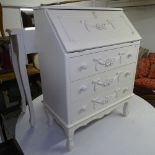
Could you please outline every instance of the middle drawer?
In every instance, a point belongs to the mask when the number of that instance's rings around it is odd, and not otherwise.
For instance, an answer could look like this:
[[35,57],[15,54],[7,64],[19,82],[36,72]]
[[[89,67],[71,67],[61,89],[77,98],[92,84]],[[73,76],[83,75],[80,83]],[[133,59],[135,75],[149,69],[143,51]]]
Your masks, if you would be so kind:
[[123,66],[114,70],[112,70],[89,77],[83,80],[79,80],[71,83],[71,100],[73,101],[94,95],[105,91],[106,93],[107,89],[115,89],[119,87],[128,86],[133,86],[135,75],[134,77],[135,71],[135,63],[129,65]]

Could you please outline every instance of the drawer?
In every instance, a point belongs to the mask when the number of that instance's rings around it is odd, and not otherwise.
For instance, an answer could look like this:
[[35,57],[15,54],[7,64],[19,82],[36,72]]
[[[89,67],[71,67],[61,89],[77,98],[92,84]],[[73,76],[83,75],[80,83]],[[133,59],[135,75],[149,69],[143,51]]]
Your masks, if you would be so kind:
[[[132,95],[132,88],[127,87],[121,87],[123,88],[118,88],[114,90],[113,91],[109,90],[104,93],[102,93],[99,95],[95,95],[82,99],[78,100],[73,103],[69,105],[69,121],[70,123],[74,123],[81,120],[86,118],[95,113],[98,111],[101,111],[115,104],[116,104],[117,101],[120,101],[124,99],[130,95],[131,93]],[[128,88],[128,90],[126,89]]]
[[94,95],[95,95],[102,92],[106,92],[108,88],[112,90],[118,87],[129,86],[133,86],[134,81],[134,77],[136,66],[135,68],[135,63],[133,63],[119,68],[102,73],[100,73],[91,77],[88,77],[87,79],[75,81],[76,82],[72,82],[71,87],[71,100],[73,101],[77,100]]
[[129,47],[125,47],[114,49],[104,51],[104,49],[103,48],[92,50],[92,54],[85,55],[77,57],[70,58],[69,64],[70,70],[70,75],[71,81],[74,81],[88,77],[95,74],[103,72],[128,64],[132,63],[137,61],[137,56],[138,52],[137,47],[133,46],[127,46]]
[[84,119],[92,114],[93,114],[94,110],[93,112],[93,105],[89,98],[85,98],[84,100],[77,100],[73,105],[72,103],[69,107],[68,113],[69,111],[69,121],[70,123],[74,123],[76,122]]
[[104,109],[115,104],[120,101],[126,98],[131,95],[133,91],[133,87],[129,86],[131,87],[123,86],[125,87],[119,87],[110,92],[98,95],[92,98],[91,101],[93,104],[93,109],[94,111],[98,111],[102,109]]

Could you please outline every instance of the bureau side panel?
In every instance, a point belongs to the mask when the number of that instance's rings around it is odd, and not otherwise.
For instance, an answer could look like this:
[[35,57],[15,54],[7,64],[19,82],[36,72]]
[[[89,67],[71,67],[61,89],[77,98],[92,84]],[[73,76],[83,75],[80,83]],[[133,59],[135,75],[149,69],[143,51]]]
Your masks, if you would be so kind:
[[38,48],[40,55],[40,67],[42,84],[44,100],[45,102],[50,108],[58,117],[61,121],[66,123],[68,122],[67,109],[67,101],[66,80],[66,75],[65,58],[65,54],[57,37],[54,30],[53,31],[52,26],[43,10],[39,11],[35,10],[35,18],[38,43]]

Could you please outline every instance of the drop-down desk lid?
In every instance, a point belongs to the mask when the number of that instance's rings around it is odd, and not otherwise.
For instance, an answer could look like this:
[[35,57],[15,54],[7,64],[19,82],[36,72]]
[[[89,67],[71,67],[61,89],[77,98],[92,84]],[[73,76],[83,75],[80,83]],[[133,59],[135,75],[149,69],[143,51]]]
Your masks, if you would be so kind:
[[136,30],[128,19],[124,13],[122,9],[107,9],[102,8],[96,9],[97,8],[92,9],[84,8],[86,9],[76,8],[77,9],[69,8],[44,8],[47,18],[49,18],[50,23],[52,28],[53,28],[61,42],[67,52],[81,51],[81,50],[94,48],[106,46],[128,42],[136,41],[141,39],[140,35],[138,34]]

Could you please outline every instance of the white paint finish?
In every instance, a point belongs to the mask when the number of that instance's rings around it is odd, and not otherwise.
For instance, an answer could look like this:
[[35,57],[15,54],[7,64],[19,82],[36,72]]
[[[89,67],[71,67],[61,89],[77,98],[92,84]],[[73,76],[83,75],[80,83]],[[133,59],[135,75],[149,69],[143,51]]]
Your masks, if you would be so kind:
[[66,143],[66,139],[63,130],[55,123],[49,126],[47,123],[47,119],[44,110],[42,102],[42,96],[38,98],[33,101],[36,115],[36,128],[34,129],[30,128],[29,123],[29,113],[27,108],[26,114],[18,120],[16,127],[16,138],[23,151],[25,155],[65,155],[92,155],[96,154],[101,155],[103,154],[108,155],[154,155],[155,151],[154,147],[155,141],[155,133],[154,135],[155,127],[155,110],[150,104],[139,97],[134,95],[130,102],[129,107],[130,114],[126,117],[121,117],[122,109],[118,109],[116,110],[106,117],[86,126],[85,128],[81,128],[78,132],[75,133],[74,139],[76,146],[71,152],[67,152]]
[[[89,50],[85,50],[85,54],[83,52],[79,52],[69,53],[69,58],[77,57],[85,55],[87,55],[94,53],[94,50],[96,50],[101,51],[99,50],[103,48],[96,48],[96,49]],[[113,46],[105,46],[104,49],[104,51],[109,51],[113,49]],[[116,44],[115,46],[115,50],[116,49],[122,48],[122,44]],[[129,43],[125,43],[125,45],[126,47],[134,45],[133,44],[133,42],[127,42]],[[137,49],[138,51],[138,47],[140,43],[140,39],[139,41],[135,41],[134,43],[136,47],[137,45]]]
[[20,11],[19,9],[11,8],[3,8],[3,22],[4,30],[9,29],[16,29],[14,28],[18,29],[17,28],[19,29],[23,27],[22,24]]
[[[118,106],[121,102],[125,104],[124,100],[128,100],[132,95],[133,88],[132,87],[124,94],[123,95],[122,90],[125,88],[120,88],[119,87],[116,89],[108,90],[101,93],[96,94],[98,95],[93,95],[88,98],[80,99],[73,102],[72,103],[69,108],[70,116],[69,120],[70,124],[70,126],[73,126],[74,128],[74,125],[80,124],[80,126],[84,126],[84,124],[86,124],[98,118],[100,114],[101,113],[102,113],[102,117],[106,114],[109,109],[111,109],[110,112]],[[116,91],[119,89],[118,93],[116,96]],[[90,119],[88,122],[87,122],[88,119]],[[75,130],[77,129],[76,127]]]
[[38,52],[37,49],[37,43],[35,30],[26,30],[24,31],[23,32],[24,46],[25,50],[24,48],[24,52],[27,54],[32,53],[37,53]]
[[68,52],[79,51],[84,49],[88,49],[117,44],[121,44],[119,43],[126,42],[135,41],[140,39],[139,35],[134,28],[130,23],[124,14],[122,10],[105,10],[103,15],[102,10],[86,10],[88,11],[83,10],[77,11],[79,10],[55,10],[48,9],[46,10],[47,16],[56,30],[59,38],[61,41],[67,53]]
[[11,47],[10,51],[12,56],[13,66],[19,87],[21,92],[22,100],[22,112],[25,112],[26,100],[29,108],[30,118],[30,124],[33,128],[35,125],[35,117],[34,110],[32,102],[32,98],[30,89],[28,75],[27,76],[26,62],[25,55],[29,53],[34,53],[37,51],[35,46],[36,40],[35,31],[33,30],[26,31],[22,29],[17,29],[19,30],[10,30],[9,33],[11,40]]
[[[101,111],[101,113],[106,112],[110,109],[111,109],[110,112],[114,109],[115,109],[122,103],[123,105],[126,101],[127,103],[133,94],[132,95],[132,91],[133,91],[131,87],[130,89],[126,94],[122,94],[122,89],[120,88],[117,89],[114,89],[114,90],[110,92],[109,90],[108,94],[106,91],[106,93],[102,93],[102,95],[101,95],[96,98],[96,97],[90,100],[90,103],[93,103],[93,110],[95,111],[94,115],[98,115]],[[116,97],[116,91],[119,90],[117,95]]]
[[13,67],[17,81],[21,96],[21,101],[22,107],[21,105],[22,113],[25,113],[26,109],[26,99],[25,92],[23,86],[22,79],[20,73],[19,65],[18,60],[18,53],[14,51],[18,51],[18,47],[16,43],[16,38],[15,36],[11,36],[10,45],[9,49],[10,57],[11,58]]
[[[37,38],[38,42],[38,46],[40,58],[40,68],[42,84],[42,88],[44,93],[44,98],[45,102],[50,103],[49,106],[54,109],[58,116],[64,119],[65,122],[68,123],[68,121],[67,106],[65,106],[62,109],[62,105],[56,103],[62,103],[66,104],[68,102],[67,99],[69,92],[67,86],[66,79],[68,79],[68,75],[66,71],[66,60],[68,56],[64,54],[64,50],[60,44],[55,31],[51,29],[50,25],[46,17],[42,12],[37,11],[34,13],[35,17]],[[45,28],[43,31],[39,31],[44,27]]]
[[124,9],[126,14],[128,17],[132,22],[135,27],[141,35],[143,39],[142,38],[141,45],[141,46],[147,48],[151,50],[149,51],[155,51],[155,47],[154,43],[155,37],[155,33],[154,29],[155,25],[155,6],[148,6],[144,7],[140,7],[126,8]]
[[91,98],[94,94],[96,95],[102,92],[105,92],[109,90],[116,89],[119,87],[122,87],[126,85],[130,85],[134,80],[135,68],[135,63],[131,63],[133,64],[113,69],[115,70],[105,72],[92,76],[86,78],[82,80],[74,81],[71,86],[71,97],[72,101],[75,101],[84,98]]
[[[70,71],[70,77],[72,81],[78,80],[89,76],[97,73],[101,73],[105,71],[110,70],[114,68],[116,68],[122,65],[128,64],[132,62],[136,62],[139,45],[133,44],[135,45],[126,46],[117,48],[112,46],[108,49],[102,48],[100,48],[89,50],[90,54],[80,55],[78,58],[77,56],[70,59],[69,65]],[[113,48],[115,49],[112,49]]]
[[128,109],[129,102],[128,101],[126,102],[125,103],[123,107],[123,115],[126,116],[127,116],[129,112]]
[[80,99],[70,103],[72,104],[69,107],[69,111],[68,109],[70,117],[69,120],[70,124],[75,124],[73,123],[81,122],[87,118],[94,113],[93,105],[90,98],[90,100],[87,98],[85,98],[81,100]]
[[[128,36],[121,36],[120,45],[114,45],[108,46],[109,43],[100,45],[82,30],[77,22],[70,23],[74,16],[75,17],[88,19],[91,17],[92,21],[96,21],[96,16],[100,16],[109,12],[112,17],[115,13],[116,20],[120,18],[120,14],[115,12],[121,12],[121,16],[123,16],[122,10],[103,9],[87,8],[80,9],[54,7],[48,9],[48,7],[44,7],[39,9],[35,10],[35,14],[36,30],[38,42],[38,48],[40,52],[40,65],[45,107],[48,111],[66,132],[67,140],[67,145],[70,150],[73,146],[73,137],[74,133],[79,127],[83,126],[96,119],[99,119],[113,110],[120,104],[124,104],[124,114],[126,113],[127,109],[126,103],[133,94],[133,87],[139,44],[136,40],[140,39],[138,32],[132,33],[137,35],[131,38],[131,29],[135,31],[131,23],[126,24],[126,20],[122,20],[121,24],[127,27],[130,27],[126,33],[132,41],[128,47],[129,43],[125,43]],[[93,91],[94,85],[89,86],[89,93],[80,98],[76,93],[71,93],[75,90],[73,85],[80,79],[84,82],[82,86],[77,84],[76,87],[80,88],[83,92],[87,83],[85,83],[90,77],[91,81],[95,75],[96,78],[101,78],[105,77],[110,78],[115,70],[122,72],[121,67],[124,67],[123,78],[121,82],[110,88],[105,89],[101,89],[97,92]],[[84,38],[84,42],[75,42],[73,44],[66,41],[67,34],[73,37],[69,39],[74,39],[78,33],[82,33],[80,39]],[[100,42],[101,36],[96,30],[90,35]],[[104,36],[107,40],[113,37],[112,30]],[[65,27],[62,26],[62,22],[59,22],[61,17],[63,18],[63,23],[66,23]],[[130,72],[134,72],[131,74],[130,81],[127,77]],[[86,71],[89,66],[89,71],[84,74],[80,71]],[[120,28],[117,34],[122,34]],[[90,46],[90,40],[95,42]],[[77,52],[80,48],[83,51]],[[100,46],[106,46],[101,49]],[[76,32],[73,31],[76,27]],[[92,47],[92,49],[88,50],[87,49]],[[81,72],[77,74],[78,70]],[[109,70],[109,74],[105,74],[108,72]],[[116,44],[117,42],[112,42]],[[132,67],[130,68],[130,63]],[[123,80],[125,75],[125,80]]]

